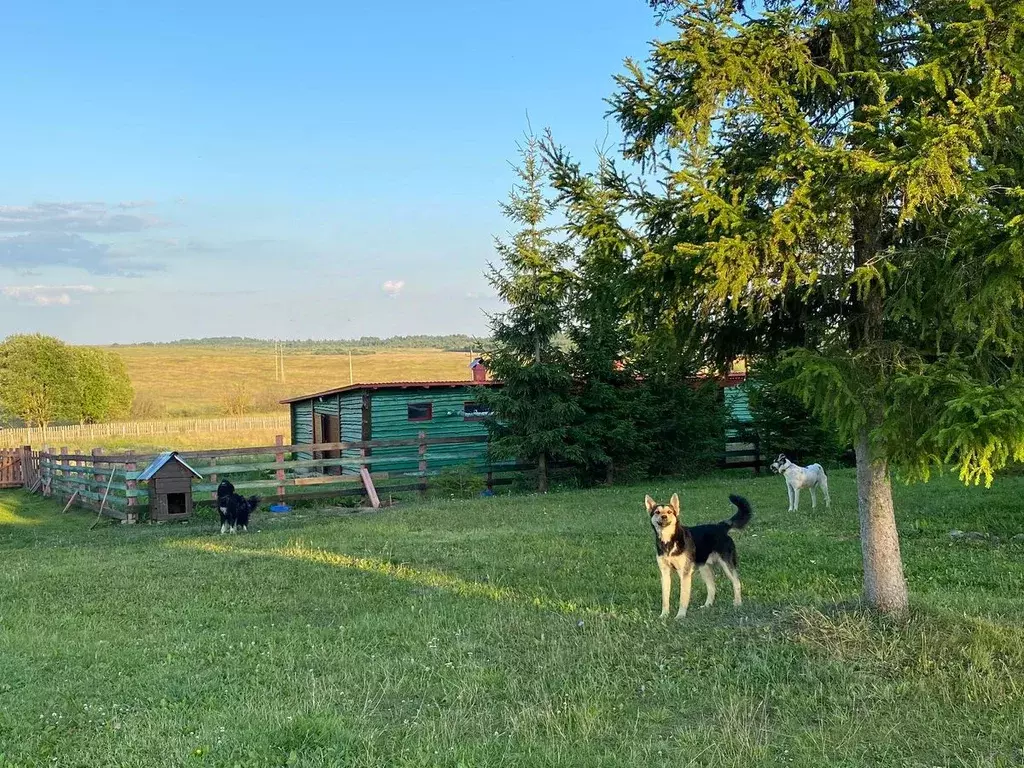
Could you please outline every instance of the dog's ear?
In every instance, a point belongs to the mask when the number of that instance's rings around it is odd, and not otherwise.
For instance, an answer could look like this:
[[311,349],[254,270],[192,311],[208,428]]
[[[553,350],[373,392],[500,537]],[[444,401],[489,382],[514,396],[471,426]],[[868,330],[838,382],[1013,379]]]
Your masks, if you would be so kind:
[[645,497],[645,505],[648,512],[652,512],[658,506],[654,499],[651,496],[647,495]]
[[680,502],[678,494],[674,493],[670,500],[670,506],[675,512],[677,516],[680,514]]

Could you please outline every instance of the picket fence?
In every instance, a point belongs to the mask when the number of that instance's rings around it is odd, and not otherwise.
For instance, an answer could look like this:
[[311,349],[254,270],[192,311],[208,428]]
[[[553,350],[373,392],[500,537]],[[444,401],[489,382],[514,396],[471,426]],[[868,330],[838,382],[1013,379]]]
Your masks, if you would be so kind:
[[31,444],[71,445],[88,445],[105,438],[191,433],[208,433],[263,430],[288,430],[289,418],[287,413],[217,418],[191,418],[101,423],[97,424],[49,426],[45,429],[40,427],[26,428],[0,428],[0,448],[9,449]]

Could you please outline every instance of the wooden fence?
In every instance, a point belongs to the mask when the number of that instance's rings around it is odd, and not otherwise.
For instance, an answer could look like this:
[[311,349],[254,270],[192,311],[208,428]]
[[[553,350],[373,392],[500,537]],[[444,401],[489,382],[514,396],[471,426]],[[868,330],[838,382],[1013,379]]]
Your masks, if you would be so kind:
[[[228,477],[239,493],[261,496],[265,501],[294,501],[327,497],[377,495],[386,499],[388,494],[414,491],[425,492],[437,480],[439,465],[451,465],[453,446],[487,442],[487,436],[428,437],[422,432],[418,438],[288,445],[280,435],[273,446],[182,452],[178,454],[204,477],[193,485],[193,502],[214,502],[219,481]],[[36,451],[26,446],[12,450],[0,450],[0,488],[24,487],[69,504],[103,510],[104,514],[130,522],[137,521],[149,506],[148,488],[137,480],[157,454],[105,454],[98,448],[87,454],[70,453],[69,449]],[[752,468],[758,473],[764,464],[756,434],[730,439],[718,466],[731,469]],[[463,466],[484,477],[487,487],[511,483],[513,473],[538,469],[532,465],[511,463],[493,464],[482,458]],[[372,472],[372,463],[382,461],[374,449],[408,449],[387,455],[389,464],[406,463],[416,469],[393,472]],[[342,451],[358,451],[363,455],[339,459]],[[314,455],[311,459],[298,459],[295,454]]]
[[[447,447],[470,443],[487,443],[487,436],[446,437],[405,439],[286,445],[281,437],[274,446],[183,452],[177,454],[204,477],[193,484],[193,503],[214,502],[218,483],[227,477],[239,493],[258,496],[269,502],[368,494],[362,469],[382,459],[369,455],[336,459],[339,451],[408,448],[408,454],[388,454],[387,463],[409,461],[417,468],[411,471],[366,473],[379,497],[387,499],[387,494],[413,491],[426,492],[439,473],[430,463],[449,463],[453,456],[444,452]],[[59,452],[30,453],[37,467],[40,491],[63,502],[94,509],[103,506],[104,514],[134,523],[149,506],[148,489],[137,480],[156,455],[125,453],[108,455],[97,449],[88,454],[74,454],[65,448]],[[494,464],[483,460],[461,465],[484,477],[487,487],[510,483],[512,473],[533,468],[522,464]],[[321,458],[296,459],[296,453],[312,454]]]
[[11,489],[25,486],[25,476],[23,472],[23,450],[18,448],[13,450],[0,450],[0,489]]
[[87,445],[101,438],[141,436],[186,433],[200,433],[261,430],[287,430],[290,416],[286,413],[238,417],[173,419],[105,423],[97,424],[48,426],[45,430],[38,427],[30,428],[10,428],[0,429],[0,447],[9,449],[32,444],[68,444]]
[[738,436],[729,438],[726,444],[725,453],[719,463],[720,468],[730,469],[751,468],[759,475],[762,467],[767,466],[767,462],[761,454],[760,438],[756,433],[746,435]]

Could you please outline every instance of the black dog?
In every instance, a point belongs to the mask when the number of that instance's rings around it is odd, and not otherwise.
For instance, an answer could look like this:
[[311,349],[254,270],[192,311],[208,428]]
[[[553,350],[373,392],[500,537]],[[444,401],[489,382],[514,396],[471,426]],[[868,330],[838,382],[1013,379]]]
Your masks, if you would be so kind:
[[668,615],[673,572],[678,573],[680,582],[680,604],[676,619],[685,617],[689,605],[692,570],[697,567],[707,587],[707,597],[703,607],[709,607],[715,600],[715,587],[712,566],[718,565],[733,584],[735,606],[741,605],[741,588],[738,570],[738,561],[735,544],[729,535],[730,529],[743,529],[753,516],[749,501],[737,495],[730,495],[729,499],[737,508],[737,513],[728,520],[717,523],[685,527],[680,520],[680,501],[675,493],[667,505],[660,505],[649,496],[644,500],[654,530],[657,560],[661,576],[662,596],[662,618]]
[[259,497],[255,496],[246,498],[234,492],[234,487],[229,481],[225,480],[219,484],[217,491],[217,502],[220,515],[222,534],[228,532],[235,533],[240,526],[246,532],[250,515],[257,507],[260,501]]
[[221,481],[217,489],[217,503],[221,524],[221,534],[225,533],[227,529],[227,511],[228,501],[234,493],[234,487],[232,483],[226,479]]

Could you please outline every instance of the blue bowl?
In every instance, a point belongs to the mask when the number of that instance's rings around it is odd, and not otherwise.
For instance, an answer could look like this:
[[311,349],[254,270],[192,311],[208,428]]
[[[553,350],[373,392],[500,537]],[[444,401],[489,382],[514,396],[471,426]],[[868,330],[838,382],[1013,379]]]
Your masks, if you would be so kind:
[[272,513],[281,514],[289,512],[291,509],[291,507],[285,504],[278,503],[270,506],[269,509]]

